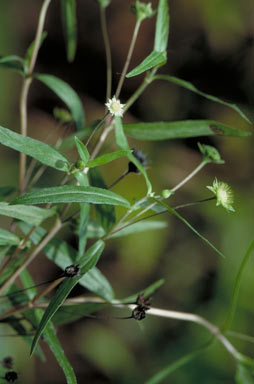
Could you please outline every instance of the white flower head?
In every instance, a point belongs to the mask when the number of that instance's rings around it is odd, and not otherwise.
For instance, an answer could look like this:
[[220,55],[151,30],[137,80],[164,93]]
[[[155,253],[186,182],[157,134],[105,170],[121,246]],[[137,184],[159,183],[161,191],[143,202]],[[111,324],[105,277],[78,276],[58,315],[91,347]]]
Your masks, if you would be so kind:
[[235,211],[232,205],[233,203],[233,192],[230,186],[222,181],[218,181],[215,177],[215,179],[212,186],[208,186],[206,187],[216,195],[217,201],[216,206],[222,205],[221,206],[230,211]]
[[112,115],[113,116],[117,116],[121,117],[123,116],[124,108],[125,104],[121,104],[119,99],[116,99],[116,98],[114,95],[113,98],[108,100],[107,104],[106,102],[105,104],[109,111]]

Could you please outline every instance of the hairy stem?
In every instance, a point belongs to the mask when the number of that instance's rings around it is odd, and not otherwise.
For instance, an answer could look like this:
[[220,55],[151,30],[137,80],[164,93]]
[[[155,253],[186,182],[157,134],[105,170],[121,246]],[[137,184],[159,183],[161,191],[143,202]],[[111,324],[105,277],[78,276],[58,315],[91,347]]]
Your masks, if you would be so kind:
[[[31,59],[22,86],[20,100],[20,130],[21,134],[25,137],[27,136],[27,103],[28,95],[30,87],[32,80],[32,74],[34,69],[40,46],[40,42],[42,34],[46,16],[47,10],[51,0],[44,0],[40,13],[38,25],[34,43],[34,47]],[[26,156],[24,153],[20,153],[19,181],[19,188],[22,194],[24,192],[25,186],[24,184],[25,180],[26,160]]]
[[110,45],[107,28],[106,17],[106,8],[102,7],[100,7],[100,16],[102,32],[105,49],[106,60],[107,72],[107,81],[106,96],[106,100],[107,100],[111,97],[112,83],[112,63]]
[[130,62],[133,52],[136,41],[141,23],[140,21],[137,21],[135,26],[131,42],[127,56],[126,61],[123,68],[119,82],[117,88],[115,95],[117,99],[119,97],[123,84]]

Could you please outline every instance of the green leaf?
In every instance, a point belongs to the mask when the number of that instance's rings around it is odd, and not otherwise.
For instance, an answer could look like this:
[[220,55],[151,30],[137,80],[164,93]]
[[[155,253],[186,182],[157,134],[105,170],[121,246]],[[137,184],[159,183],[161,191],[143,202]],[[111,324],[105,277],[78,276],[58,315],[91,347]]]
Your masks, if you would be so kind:
[[17,198],[11,204],[32,204],[55,203],[71,203],[75,202],[80,203],[87,202],[85,203],[102,204],[106,204],[122,206],[127,208],[131,206],[128,201],[119,195],[110,191],[100,188],[93,187],[89,187],[73,186],[66,185],[64,186],[46,188],[29,193],[28,193]]
[[253,250],[254,248],[254,240],[253,240],[247,250],[242,261],[236,278],[233,295],[229,312],[226,322],[223,328],[223,331],[230,329],[232,324],[237,305],[240,289],[240,285],[243,277],[243,273],[246,266]]
[[55,149],[48,145],[40,141],[33,139],[29,137],[25,137],[8,129],[4,128],[0,126],[0,143],[15,150],[26,154],[34,158],[44,164],[51,167],[61,171],[68,172],[70,164],[67,158]]
[[13,233],[6,230],[0,228],[0,246],[7,245],[17,245],[21,242],[20,241],[19,237],[14,234]]
[[205,136],[212,136],[216,135],[229,136],[243,137],[250,136],[251,132],[243,131],[239,130],[218,122],[210,120],[184,120],[186,121],[166,122],[138,123],[124,124],[124,129],[126,134],[131,137],[142,140],[158,141],[161,140],[183,138]]
[[74,60],[76,51],[77,43],[77,32],[76,9],[76,1],[74,0],[61,0],[62,20],[64,34],[65,38],[67,58],[68,61],[71,62]]
[[[25,59],[25,63],[27,69],[30,65],[30,64],[32,57],[34,49],[35,44],[35,40],[34,39],[28,48],[26,52]],[[43,43],[47,36],[47,32],[45,31],[43,31],[41,35],[40,41],[40,45],[39,46],[41,47]]]
[[11,186],[3,186],[5,187],[0,187],[0,201],[2,201],[9,197],[12,193],[16,191],[16,188]]
[[126,75],[127,78],[133,77],[138,75],[152,68],[161,66],[165,64],[167,60],[167,57],[166,52],[159,52],[153,51],[137,66]]
[[[78,250],[79,255],[83,255],[86,246],[87,238],[87,233],[88,225],[90,210],[90,205],[86,203],[81,203],[80,206],[80,219],[78,232],[79,242]],[[89,186],[89,180],[87,174],[83,173],[82,174],[82,179],[81,177],[77,177],[78,181],[79,181],[81,186],[85,186],[83,187]]]
[[149,220],[151,221],[141,221],[128,226],[129,227],[124,228],[117,232],[109,236],[108,239],[116,238],[129,235],[131,234],[135,234],[140,232],[152,230],[156,230],[163,229],[168,227],[168,223],[166,222]]
[[144,294],[145,297],[148,297],[155,293],[165,282],[165,280],[163,279],[159,279],[161,280],[156,281],[146,288],[138,292],[137,293],[123,299],[120,299],[119,302],[124,304],[136,302],[137,297],[141,294]]
[[158,52],[163,52],[167,50],[168,39],[169,31],[169,15],[168,0],[159,0],[156,23],[155,39],[154,44],[154,50]]
[[[100,204],[102,205],[97,205],[95,206],[96,216],[97,219],[104,229],[106,231],[107,231],[115,224],[116,220],[115,207],[111,205]],[[106,189],[107,187],[99,170],[99,169],[95,168],[90,170],[89,174],[90,180],[91,185],[102,188]]]
[[78,152],[81,159],[84,163],[84,168],[87,163],[89,159],[90,155],[86,147],[81,140],[77,137],[75,137],[75,141]]
[[80,273],[81,275],[76,277],[70,278],[66,278],[57,291],[55,295],[51,301],[50,301],[49,305],[45,311],[35,335],[31,349],[31,354],[32,354],[37,344],[40,337],[44,331],[48,323],[54,315],[58,309],[63,303],[71,291],[79,281],[83,275],[96,265],[103,250],[105,245],[103,241],[98,240],[78,261],[81,269]]
[[55,210],[54,208],[50,209],[45,209],[37,207],[29,207],[25,205],[16,205],[14,206],[9,204],[5,202],[0,202],[0,215],[2,215],[10,217],[24,221],[36,226],[38,225],[46,219],[54,215],[55,215]]
[[11,56],[0,57],[0,68],[5,68],[10,69],[22,75],[24,75],[24,59],[18,56],[14,55],[9,55]]
[[254,377],[253,373],[250,368],[245,365],[238,363],[237,365],[235,378],[235,382],[238,384],[254,384]]
[[195,358],[202,354],[211,343],[211,341],[200,348],[199,349],[187,354],[174,362],[165,367],[157,373],[151,378],[144,383],[146,384],[156,384],[160,383],[176,370],[181,367],[187,364]]
[[180,86],[201,96],[206,98],[207,99],[218,103],[226,106],[232,109],[238,113],[241,117],[251,124],[251,122],[248,118],[241,110],[238,106],[232,103],[229,103],[222,100],[221,99],[209,94],[203,92],[197,89],[193,84],[189,82],[174,76],[164,75],[160,75],[160,74],[152,77],[152,81],[155,80],[165,80]]
[[[124,132],[123,127],[122,121],[120,117],[115,117],[115,133],[117,145],[122,149],[125,150],[130,150],[128,142]],[[147,187],[147,194],[150,194],[152,191],[152,186],[145,169],[132,153],[129,153],[128,157],[131,162],[134,163],[140,172],[144,176]]]
[[130,150],[121,150],[123,151],[119,151],[108,153],[104,155],[98,157],[93,160],[87,161],[89,162],[85,165],[90,168],[100,166],[115,160],[124,156],[128,156],[131,152]]
[[42,82],[47,86],[67,105],[71,112],[74,120],[76,124],[77,129],[80,130],[84,127],[85,121],[84,113],[82,104],[80,99],[76,92],[67,83],[60,79],[54,76],[46,74],[35,74],[34,77]]
[[[57,238],[53,238],[43,249],[43,251],[47,257],[63,270],[69,265],[77,262],[78,254],[70,245],[63,241]],[[95,267],[89,271],[79,280],[79,284],[92,292],[108,301],[114,300],[114,293],[112,288],[110,284],[103,274]],[[37,227],[32,234],[30,238],[33,243],[37,245],[47,233],[42,227]],[[19,226],[24,233],[26,234],[30,231],[31,227],[30,225],[23,223],[19,223]]]
[[44,340],[45,340],[56,359],[58,363],[62,369],[65,375],[67,384],[77,384],[77,382],[75,374],[73,369],[70,363],[65,355],[59,340],[56,335],[56,332],[54,327],[52,323],[50,321],[43,333]]
[[220,251],[207,239],[202,235],[185,219],[174,209],[172,208],[167,204],[160,200],[156,198],[151,198],[153,201],[161,205],[165,208],[171,213],[173,214],[180,220],[199,237],[206,243],[218,254],[224,258],[225,258],[224,254]]

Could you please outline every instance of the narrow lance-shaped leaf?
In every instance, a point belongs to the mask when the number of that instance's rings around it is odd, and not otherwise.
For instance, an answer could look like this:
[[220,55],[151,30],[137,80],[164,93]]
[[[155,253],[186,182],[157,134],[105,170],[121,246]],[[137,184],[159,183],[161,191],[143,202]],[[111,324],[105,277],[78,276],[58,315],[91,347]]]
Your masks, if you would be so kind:
[[[115,120],[115,133],[117,145],[122,149],[125,150],[130,150],[128,142],[123,129],[122,121],[120,117],[116,117]],[[132,153],[129,153],[128,157],[131,162],[135,164],[138,169],[142,174],[144,176],[147,187],[147,194],[150,194],[152,191],[152,186],[149,179],[147,174],[144,168],[141,164]]]
[[9,204],[5,202],[1,202],[0,205],[0,215],[2,215],[10,217],[24,221],[36,226],[46,219],[54,215],[55,215],[55,210],[54,208],[50,209],[45,209],[37,207],[29,207],[25,205],[9,205]]
[[204,97],[209,100],[213,101],[226,106],[232,109],[238,113],[241,117],[251,124],[251,122],[248,118],[238,106],[232,103],[226,102],[221,99],[209,94],[203,92],[196,88],[193,84],[189,82],[174,76],[164,75],[159,75],[152,76],[152,80],[164,80],[173,83],[182,87],[199,95]]
[[125,150],[121,151],[118,151],[110,153],[105,154],[87,162],[86,166],[90,168],[95,167],[106,164],[119,158],[126,156],[127,156],[132,152],[129,150]]
[[128,124],[124,124],[124,130],[127,135],[134,138],[142,140],[156,141],[170,139],[186,138],[191,137],[208,136],[212,136],[217,135],[226,136],[245,137],[250,135],[251,133],[247,131],[243,131],[215,121],[209,120],[184,120],[186,121],[168,122],[138,123]]
[[0,228],[0,246],[7,245],[18,245],[20,241],[19,237],[14,234],[13,233],[6,230]]
[[[28,48],[26,52],[25,58],[25,62],[26,70],[29,67],[32,57],[34,49],[35,44],[35,40],[34,39]],[[41,47],[43,43],[47,36],[47,32],[45,31],[43,31],[43,32],[40,39],[40,47]]]
[[167,228],[168,224],[167,222],[151,220],[147,221],[143,221],[137,222],[133,224],[114,233],[107,238],[109,239],[116,238],[129,235],[131,234],[135,234],[141,232],[152,230],[157,230]]
[[70,164],[67,158],[55,149],[48,145],[38,140],[33,139],[29,137],[25,137],[6,128],[0,127],[0,142],[4,145],[17,151],[21,152],[34,158],[44,164],[51,167],[61,171],[67,172],[69,170]]
[[[100,224],[101,224],[105,231],[107,231],[115,224],[116,220],[116,218],[115,207],[111,205],[101,204],[102,205],[97,205],[95,206],[96,218]],[[98,168],[92,168],[89,173],[90,181],[91,185],[102,188],[106,189],[107,187],[101,174]]]
[[77,44],[77,32],[76,9],[76,1],[74,0],[61,0],[62,21],[66,47],[67,58],[69,62],[73,61],[75,56]]
[[166,52],[159,52],[153,51],[137,66],[126,75],[127,78],[133,77],[145,72],[152,68],[161,66],[165,64],[167,60],[167,57]]
[[161,205],[165,208],[171,213],[173,214],[185,224],[190,229],[199,237],[206,243],[218,254],[224,258],[225,258],[224,254],[220,251],[207,239],[202,235],[185,219],[174,209],[164,202],[156,198],[151,198],[153,201]]
[[24,59],[18,56],[14,55],[9,55],[11,56],[0,57],[0,68],[4,68],[12,70],[22,75],[24,75]]
[[91,187],[71,186],[68,185],[56,187],[46,188],[29,193],[28,193],[19,197],[12,202],[12,204],[32,204],[55,203],[71,203],[75,202],[80,203],[107,204],[117,205],[122,206],[128,208],[130,205],[128,201],[121,196],[117,194],[107,190],[101,188]]
[[[80,218],[78,232],[78,236],[79,240],[78,244],[78,252],[79,256],[83,255],[86,246],[87,238],[87,233],[88,225],[90,210],[90,205],[87,203],[81,203],[80,206]],[[82,179],[81,177],[77,177],[78,182],[79,181],[80,185],[84,187],[89,186],[89,180],[87,174],[83,173],[82,174]]]
[[161,280],[156,281],[146,288],[140,291],[133,295],[127,297],[123,299],[118,300],[119,302],[124,304],[136,302],[138,295],[142,294],[146,297],[148,297],[154,294],[165,282],[165,280],[163,279],[159,279]]
[[155,39],[154,44],[154,50],[158,52],[163,52],[167,50],[168,37],[169,33],[169,17],[168,0],[159,0],[156,23]]
[[81,269],[80,272],[80,276],[75,277],[71,278],[66,278],[62,284],[58,289],[55,295],[49,304],[42,318],[34,338],[31,350],[31,354],[32,354],[37,344],[40,337],[44,331],[48,323],[74,287],[85,273],[95,266],[103,250],[105,245],[103,241],[99,240],[85,253],[85,255],[78,260]]
[[86,147],[81,140],[77,137],[75,137],[75,141],[76,145],[79,155],[85,166],[89,159],[90,155]]
[[[49,260],[53,261],[54,263],[64,271],[67,266],[76,263],[79,255],[71,246],[62,240],[54,237],[43,249],[43,251]],[[110,284],[104,275],[100,272],[98,268],[95,267],[89,271],[79,280],[79,284],[92,292],[108,301],[114,300],[114,293],[112,288]],[[48,231],[38,226],[33,232],[30,237],[31,241],[36,245],[44,238]],[[23,233],[27,234],[30,230],[32,226],[22,222],[18,224]]]
[[35,74],[34,77],[42,82],[47,86],[67,105],[71,112],[74,120],[76,124],[77,129],[80,130],[84,127],[85,121],[84,113],[82,104],[80,99],[76,92],[67,83],[60,79],[54,76],[46,74]]

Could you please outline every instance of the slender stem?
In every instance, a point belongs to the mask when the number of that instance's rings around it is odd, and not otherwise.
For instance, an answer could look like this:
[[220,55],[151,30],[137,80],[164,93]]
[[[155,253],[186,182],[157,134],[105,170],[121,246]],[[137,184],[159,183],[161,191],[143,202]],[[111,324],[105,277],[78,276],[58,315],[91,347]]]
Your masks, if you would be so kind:
[[131,42],[127,56],[126,61],[123,68],[120,79],[118,84],[117,89],[115,94],[116,98],[118,98],[120,94],[125,77],[128,69],[133,52],[136,41],[141,23],[140,21],[137,21],[135,26]]
[[[20,100],[20,130],[21,134],[25,137],[27,136],[27,102],[29,89],[32,81],[32,75],[38,54],[39,49],[40,45],[41,36],[43,31],[47,10],[51,0],[45,0],[42,6],[40,13],[38,25],[37,29],[34,43],[34,47],[30,63],[25,76],[22,86]],[[24,182],[25,180],[26,160],[26,156],[24,153],[20,153],[19,181],[19,188],[22,194],[24,191],[25,186]]]
[[174,192],[180,188],[185,184],[199,172],[207,163],[206,159],[205,161],[204,159],[191,173],[178,184],[170,191]]
[[130,173],[129,172],[127,169],[123,174],[119,177],[109,186],[108,185],[108,189],[111,189],[117,184]]
[[86,143],[86,146],[88,146],[88,145],[95,133],[103,124],[105,120],[108,115],[109,112],[106,112],[104,116],[100,122],[95,126],[88,139]]
[[147,87],[152,81],[153,80],[152,77],[157,70],[155,67],[150,73],[149,71],[141,84],[134,93],[129,99],[126,103],[124,108],[124,112],[126,112],[132,105],[137,100]]
[[110,126],[106,126],[99,139],[90,157],[90,160],[93,160],[96,156],[100,150],[106,139],[108,135],[112,130],[113,128],[112,124],[108,125]]
[[111,97],[112,83],[112,65],[111,52],[110,45],[107,28],[106,17],[106,8],[102,7],[100,7],[100,16],[102,32],[105,49],[106,58],[107,74],[107,81],[106,96],[106,100],[107,100]]
[[28,256],[24,262],[6,281],[1,287],[0,290],[0,294],[2,294],[16,279],[19,275],[35,258],[40,252],[48,243],[62,227],[62,223],[58,218],[53,228],[51,230],[45,237],[35,248],[33,252],[29,255]]
[[65,278],[66,277],[62,277],[55,280],[46,288],[40,293],[38,294],[32,299],[31,304],[33,304],[42,297],[46,295],[62,282]]

